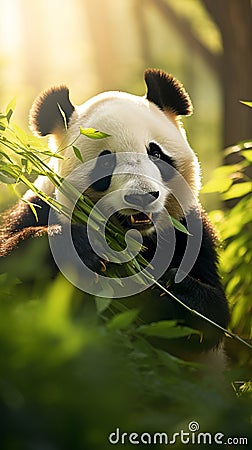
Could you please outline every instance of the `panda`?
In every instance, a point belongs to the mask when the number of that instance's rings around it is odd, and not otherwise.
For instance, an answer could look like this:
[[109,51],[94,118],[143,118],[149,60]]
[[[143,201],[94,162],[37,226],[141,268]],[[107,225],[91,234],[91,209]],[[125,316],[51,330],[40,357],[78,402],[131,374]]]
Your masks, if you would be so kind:
[[[74,106],[70,101],[68,88],[64,85],[47,90],[35,100],[30,113],[30,126],[34,134],[41,136],[50,136],[49,146],[55,151],[61,150],[62,159],[53,158],[51,168],[63,178],[68,180],[96,204],[100,204],[111,221],[125,233],[132,231],[141,235],[142,256],[155,267],[161,265],[163,270],[156,277],[160,283],[167,287],[170,293],[190,308],[197,311],[226,329],[229,319],[228,305],[218,272],[217,241],[215,232],[200,204],[198,197],[200,186],[200,166],[195,154],[189,145],[180,120],[181,116],[192,115],[192,103],[182,84],[171,75],[161,70],[149,69],[144,72],[147,94],[143,97],[117,91],[101,93],[79,106]],[[149,286],[147,290],[130,295],[120,300],[130,307],[139,307],[142,322],[147,323],[172,319],[200,331],[201,339],[197,334],[182,340],[158,340],[158,345],[162,345],[174,354],[188,358],[188,354],[204,355],[209,352],[218,353],[224,335],[213,326],[190,312],[169,295],[164,293],[155,286]],[[5,257],[19,245],[24,245],[27,239],[48,236],[50,241],[57,246],[63,266],[69,264],[69,254],[65,246],[69,229],[64,217],[54,212],[50,215],[50,207],[29,190],[20,202],[5,215],[3,222],[1,255]],[[78,257],[95,277],[91,283],[99,286],[99,279],[110,265],[119,265],[108,260],[105,251],[95,251],[90,242],[87,226],[73,222],[70,226],[71,239]],[[45,176],[39,176],[35,186],[64,205],[69,201]],[[80,128],[92,128],[107,134],[105,139],[92,139],[80,134]],[[189,235],[171,225],[171,217],[188,227]],[[36,219],[27,201],[39,206]],[[73,153],[73,143],[79,149],[81,160]],[[193,251],[187,253],[187,262],[184,257],[188,247]],[[90,282],[89,274],[86,281]]]

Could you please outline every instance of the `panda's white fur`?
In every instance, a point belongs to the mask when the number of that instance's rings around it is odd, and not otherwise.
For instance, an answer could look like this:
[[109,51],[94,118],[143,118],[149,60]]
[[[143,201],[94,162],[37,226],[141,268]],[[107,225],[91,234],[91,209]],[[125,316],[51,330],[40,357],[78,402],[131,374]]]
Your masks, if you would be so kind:
[[[108,195],[108,207],[116,207],[121,210],[129,208],[123,198],[121,187],[126,191],[141,191],[145,192],[160,191],[160,197],[152,204],[151,212],[157,212],[165,205],[171,215],[180,218],[181,214],[180,209],[174,205],[174,200],[169,203],[169,192],[175,192],[177,198],[183,198],[182,212],[187,212],[195,203],[200,186],[200,170],[197,158],[187,141],[185,132],[180,122],[172,112],[163,113],[157,106],[143,97],[121,92],[107,92],[98,95],[85,102],[83,105],[76,107],[70,119],[67,130],[63,127],[58,127],[50,139],[51,147],[59,152],[60,148],[65,160],[53,160],[53,168],[58,174],[72,182],[76,187],[85,185],[85,179],[88,175],[82,166],[79,171],[75,170],[81,165],[80,159],[73,157],[72,143],[77,146],[81,153],[84,163],[97,157],[105,148],[114,153],[128,153],[128,157],[124,155],[123,160],[115,169],[110,186],[106,193],[114,193],[112,206],[109,203],[112,197]],[[179,177],[175,177],[169,184],[162,188],[163,181],[160,173],[156,166],[147,156],[146,149],[150,142],[155,142],[161,147],[164,153],[176,160],[178,173],[185,179],[190,189],[186,189]],[[104,140],[92,140],[80,134],[80,128],[93,128],[111,135]],[[43,176],[35,184],[44,191],[51,195],[53,188]],[[60,192],[56,191],[56,199],[61,203],[67,203],[67,199]],[[163,215],[160,215],[159,222],[161,223]],[[135,170],[132,176],[132,166]],[[71,178],[71,173],[75,171]]]

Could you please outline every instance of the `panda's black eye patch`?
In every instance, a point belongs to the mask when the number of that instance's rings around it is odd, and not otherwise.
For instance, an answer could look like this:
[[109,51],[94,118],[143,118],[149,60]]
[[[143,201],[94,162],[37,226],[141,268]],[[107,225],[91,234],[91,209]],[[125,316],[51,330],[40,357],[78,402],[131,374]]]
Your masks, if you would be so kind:
[[148,149],[147,147],[147,152],[151,160],[161,159],[169,164],[174,167],[175,167],[175,163],[173,158],[167,155],[163,152],[161,148],[157,143],[153,142],[152,141],[149,145]]
[[174,169],[177,167],[173,158],[165,154],[161,148],[157,143],[153,142],[151,142],[148,147],[147,150],[148,155],[151,160],[158,168],[159,169],[161,174],[164,181],[169,181],[167,180],[171,179],[175,172]]
[[156,159],[160,159],[162,155],[162,152],[160,148],[157,144],[153,143],[150,143],[149,148],[147,150],[148,154],[150,158],[151,159],[155,161]]
[[116,161],[116,155],[108,150],[103,150],[99,155],[96,160],[95,168],[91,171],[90,176],[91,188],[97,191],[101,192],[106,190],[110,187],[111,179],[115,167]]
[[[114,166],[114,158],[112,157],[108,157],[110,158],[102,158],[101,161],[101,167],[108,169]],[[112,155],[112,154],[109,150],[105,150],[99,154],[98,158],[107,155]]]

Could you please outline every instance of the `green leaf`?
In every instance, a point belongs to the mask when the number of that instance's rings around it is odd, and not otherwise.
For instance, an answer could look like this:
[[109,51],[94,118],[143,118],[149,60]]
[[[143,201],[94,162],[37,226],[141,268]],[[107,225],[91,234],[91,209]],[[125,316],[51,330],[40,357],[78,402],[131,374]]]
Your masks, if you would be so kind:
[[1,151],[0,152],[1,159],[6,158],[12,165],[12,161],[10,157],[5,152]]
[[115,316],[111,319],[107,325],[108,329],[113,330],[127,329],[134,321],[137,318],[139,311],[138,309],[133,309],[128,311],[120,313]]
[[3,181],[5,176],[7,177],[5,182],[9,184],[12,184],[12,181],[8,180],[8,177],[14,178],[16,182],[21,173],[21,169],[18,165],[12,164],[11,165],[7,164],[3,163],[5,164],[0,164],[0,172],[2,172],[3,179]]
[[72,146],[73,148],[73,152],[74,150],[75,155],[82,163],[84,162],[80,151],[77,147],[73,146]]
[[245,151],[241,151],[242,156],[247,160],[247,161],[252,162],[252,150],[243,150]]
[[200,369],[200,363],[193,362],[189,361],[185,361],[174,356],[165,351],[157,349],[156,348],[156,353],[158,357],[162,363],[169,371],[170,372],[171,370],[176,372],[178,371],[180,366],[185,367],[199,367]]
[[214,178],[210,180],[205,184],[201,190],[201,193],[205,194],[210,193],[218,192],[220,193],[225,192],[229,189],[232,184],[232,179],[230,178],[226,178],[222,177],[224,178],[218,178],[216,179]]
[[103,299],[107,298],[112,299],[114,298],[114,290],[106,278],[105,281],[102,276],[99,280],[99,285],[101,286],[101,290],[99,292],[99,296]]
[[252,182],[241,182],[243,183],[239,183],[232,185],[232,186],[229,190],[229,191],[224,194],[223,194],[222,198],[225,200],[231,199],[233,198],[242,197],[247,194],[252,192]]
[[252,102],[245,101],[241,101],[239,102],[247,106],[252,107]]
[[102,132],[92,128],[85,128],[80,127],[80,133],[91,139],[103,139],[109,137],[110,135],[106,133]]
[[34,215],[37,223],[38,221],[38,215],[36,209],[36,207],[42,208],[41,207],[37,205],[23,199],[24,202],[28,204]]
[[170,220],[175,229],[184,233],[191,236],[191,235],[183,224],[182,224],[176,219],[170,216]]
[[207,182],[203,188],[201,189],[201,193],[207,193],[220,192],[220,193],[224,192],[228,190],[232,184],[234,177],[235,174],[241,170],[241,165],[237,164],[233,165],[230,165],[218,167],[214,172],[213,178]]
[[16,98],[13,98],[7,106],[6,111],[6,117],[9,124],[12,115],[16,106]]
[[26,146],[28,142],[28,136],[26,132],[23,129],[17,125],[13,125],[12,127],[15,133],[16,138],[23,144]]
[[21,163],[23,167],[24,170],[27,171],[28,165],[28,160],[24,158],[21,158]]
[[10,177],[4,174],[0,171],[0,182],[4,183],[5,184],[14,184],[16,183],[16,179],[12,177]]
[[6,116],[8,123],[10,122],[11,117],[13,113],[13,110],[11,109],[10,108]]
[[148,336],[164,338],[172,339],[177,338],[188,336],[192,334],[200,334],[200,332],[187,327],[180,326],[176,325],[176,321],[159,321],[161,322],[156,322],[149,325],[144,325],[138,328],[138,331],[142,334]]
[[97,313],[100,314],[104,312],[110,305],[112,300],[110,298],[96,297],[95,296],[95,300],[97,311]]

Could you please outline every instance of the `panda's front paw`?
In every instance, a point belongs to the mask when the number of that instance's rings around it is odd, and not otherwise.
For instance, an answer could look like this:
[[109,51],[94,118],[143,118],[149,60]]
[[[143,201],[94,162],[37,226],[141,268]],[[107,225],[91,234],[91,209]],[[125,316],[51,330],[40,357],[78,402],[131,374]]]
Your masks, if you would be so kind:
[[168,288],[173,284],[174,284],[175,277],[177,273],[178,269],[177,268],[173,268],[169,270],[165,273],[165,279],[164,279],[166,286],[166,288]]
[[76,224],[72,226],[72,237],[75,248],[79,256],[83,262],[89,269],[98,274],[104,273],[107,269],[107,265],[109,261],[108,257],[103,253],[102,247],[99,247],[98,252],[99,254],[95,253],[91,246],[87,233],[87,228],[83,225]]
[[[166,272],[165,277],[166,286],[167,288],[171,286],[172,285],[177,285],[181,286],[188,283],[190,277],[183,271],[180,269],[176,268],[172,268]],[[178,274],[178,278],[177,276]]]
[[102,255],[104,259],[100,259],[99,261],[101,266],[101,272],[106,272],[107,268],[107,264],[109,263],[109,259],[108,259],[107,255],[104,254]]

